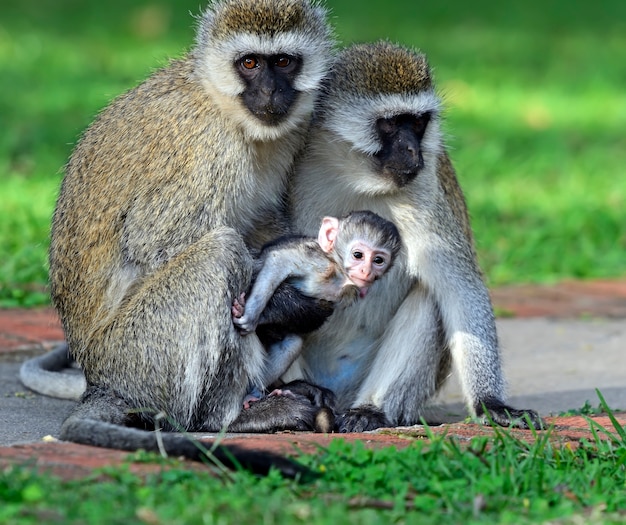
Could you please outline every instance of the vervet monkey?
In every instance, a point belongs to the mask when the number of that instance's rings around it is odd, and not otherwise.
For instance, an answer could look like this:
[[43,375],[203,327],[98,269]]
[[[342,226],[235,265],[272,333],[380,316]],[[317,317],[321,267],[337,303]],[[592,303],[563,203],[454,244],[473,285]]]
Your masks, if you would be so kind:
[[[238,418],[249,383],[261,380],[266,352],[256,336],[243,337],[231,322],[232,300],[249,286],[253,262],[248,251],[283,233],[284,192],[295,155],[301,151],[319,85],[329,66],[333,41],[324,8],[310,0],[216,0],[207,8],[199,22],[196,44],[186,56],[171,63],[110,104],[84,133],[69,159],[53,219],[50,252],[51,297],[62,321],[71,354],[85,372],[88,388],[76,413],[63,424],[60,438],[84,443],[134,449],[138,441],[128,434],[111,443],[102,433],[112,434],[110,425],[98,432],[100,422],[121,424],[119,406],[139,412],[141,421],[151,425],[157,412],[168,415],[161,423],[163,430],[216,431],[225,428],[234,431],[310,428],[317,408],[305,397],[277,401],[275,413],[261,410],[273,404],[272,398]],[[177,442],[181,436],[164,435],[166,445]],[[156,444],[152,435],[140,442],[143,447]],[[91,400],[99,400],[91,412]]]
[[[256,332],[268,351],[268,360],[261,386],[265,388],[276,382],[298,356],[302,345],[301,335],[320,327],[336,307],[343,308],[349,306],[359,297],[365,297],[370,287],[390,268],[400,249],[401,243],[398,231],[394,224],[368,211],[357,211],[339,219],[332,217],[323,217],[317,238],[288,235],[269,243],[262,249],[258,263],[260,269],[255,279],[249,296],[235,299],[233,307],[233,323],[244,333]],[[290,285],[306,298],[317,299],[313,303],[318,308],[309,308],[310,300],[302,307],[297,301],[268,304],[283,283]],[[262,396],[260,389],[253,387],[251,393],[243,399],[245,408]],[[300,319],[295,318],[294,312],[300,312]]]
[[452,361],[458,371],[469,410],[475,415],[488,417],[502,425],[526,426],[525,416],[536,428],[542,424],[536,412],[515,409],[505,404],[505,388],[492,305],[477,263],[465,201],[446,150],[440,124],[441,102],[436,93],[427,60],[422,54],[385,42],[350,47],[339,53],[322,93],[309,138],[306,155],[299,164],[293,186],[291,207],[296,230],[313,235],[322,215],[340,215],[354,209],[368,209],[398,225],[404,248],[386,279],[386,286],[378,286],[350,309],[337,311],[321,328],[305,337],[301,356],[284,378],[303,378],[335,391],[341,431],[361,431],[389,425],[407,425],[419,423],[425,403],[432,398],[449,374]]

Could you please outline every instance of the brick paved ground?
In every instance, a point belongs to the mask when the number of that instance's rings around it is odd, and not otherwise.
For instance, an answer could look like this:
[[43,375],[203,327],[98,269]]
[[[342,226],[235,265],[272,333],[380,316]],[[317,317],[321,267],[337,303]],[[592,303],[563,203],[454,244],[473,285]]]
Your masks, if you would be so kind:
[[[525,286],[501,288],[492,292],[496,310],[518,317],[540,316],[560,318],[599,317],[626,318],[626,280],[615,281],[569,282],[554,286]],[[66,478],[74,478],[84,476],[96,467],[124,462],[128,453],[59,442],[42,442],[0,448],[0,465],[15,463],[28,463]],[[22,359],[27,355],[49,348],[64,337],[57,318],[51,309],[33,310],[0,310],[0,367],[3,360]],[[288,454],[297,454],[297,450],[313,452],[319,444],[323,446],[336,436],[302,433],[283,433],[274,435],[247,435],[228,438],[232,442],[250,448],[279,451]],[[375,434],[357,434],[340,436],[344,439],[364,441],[370,447],[390,446],[405,447],[415,438],[425,438],[420,426],[407,429],[397,429]],[[561,417],[547,419],[554,424],[554,439],[575,444],[582,436],[590,436],[588,423],[581,417]],[[438,433],[442,432],[464,438],[480,434],[489,434],[492,430],[473,424],[456,423],[433,429]],[[156,467],[138,464],[133,466],[134,471],[144,472]],[[597,421],[607,428],[612,428],[607,417],[597,417]],[[514,431],[526,439],[532,439],[532,432]],[[626,414],[618,414],[621,425],[626,425]]]

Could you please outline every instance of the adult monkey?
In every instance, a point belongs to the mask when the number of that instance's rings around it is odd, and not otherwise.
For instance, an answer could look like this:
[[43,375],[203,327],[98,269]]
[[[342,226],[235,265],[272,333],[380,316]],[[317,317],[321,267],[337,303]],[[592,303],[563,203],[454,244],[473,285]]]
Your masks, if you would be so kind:
[[514,409],[504,403],[505,392],[492,305],[477,264],[465,201],[444,145],[439,123],[440,105],[425,56],[397,46],[383,42],[369,45],[357,45],[340,52],[325,86],[311,132],[306,156],[299,165],[294,183],[292,209],[296,230],[312,236],[322,215],[342,215],[354,209],[369,209],[396,224],[403,240],[403,251],[385,281],[372,286],[367,296],[350,309],[336,312],[322,328],[305,338],[303,354],[284,378],[303,377],[336,392],[341,431],[360,431],[387,425],[418,424],[423,406],[435,393],[449,374],[452,360],[459,371],[466,401],[472,414],[488,416],[501,425],[526,426],[525,415],[536,428],[542,423],[535,411]]
[[[83,134],[68,163],[53,219],[50,254],[51,296],[62,321],[71,354],[83,369],[89,386],[75,413],[62,425],[61,439],[121,448],[156,447],[154,437],[119,425],[153,423],[153,415],[162,412],[168,417],[160,422],[164,429],[257,431],[285,428],[309,428],[316,409],[306,397],[268,399],[238,417],[248,386],[261,378],[265,351],[256,336],[242,337],[231,322],[232,300],[248,287],[253,264],[247,248],[257,248],[281,232],[283,196],[293,160],[302,147],[320,80],[327,72],[333,43],[324,8],[310,0],[221,0],[209,6],[200,20],[196,45],[186,57],[173,62],[112,103]],[[181,436],[165,435],[165,448],[178,455]]]

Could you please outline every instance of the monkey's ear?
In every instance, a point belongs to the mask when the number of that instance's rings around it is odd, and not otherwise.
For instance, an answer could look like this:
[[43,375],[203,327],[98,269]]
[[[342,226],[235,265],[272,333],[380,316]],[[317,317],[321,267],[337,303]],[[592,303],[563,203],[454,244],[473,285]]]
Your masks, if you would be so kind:
[[339,224],[339,220],[334,217],[324,217],[318,235],[318,243],[324,252],[329,253],[333,250],[335,240],[337,235]]

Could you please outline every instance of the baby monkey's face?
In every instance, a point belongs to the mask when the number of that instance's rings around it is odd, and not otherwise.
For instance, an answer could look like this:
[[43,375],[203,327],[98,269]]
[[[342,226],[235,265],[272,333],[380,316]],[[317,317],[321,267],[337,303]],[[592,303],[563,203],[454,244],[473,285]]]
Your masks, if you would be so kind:
[[344,259],[345,268],[349,278],[361,291],[361,295],[364,296],[370,286],[385,273],[391,263],[391,253],[386,249],[374,246],[362,240],[355,240],[349,247],[348,253]]

